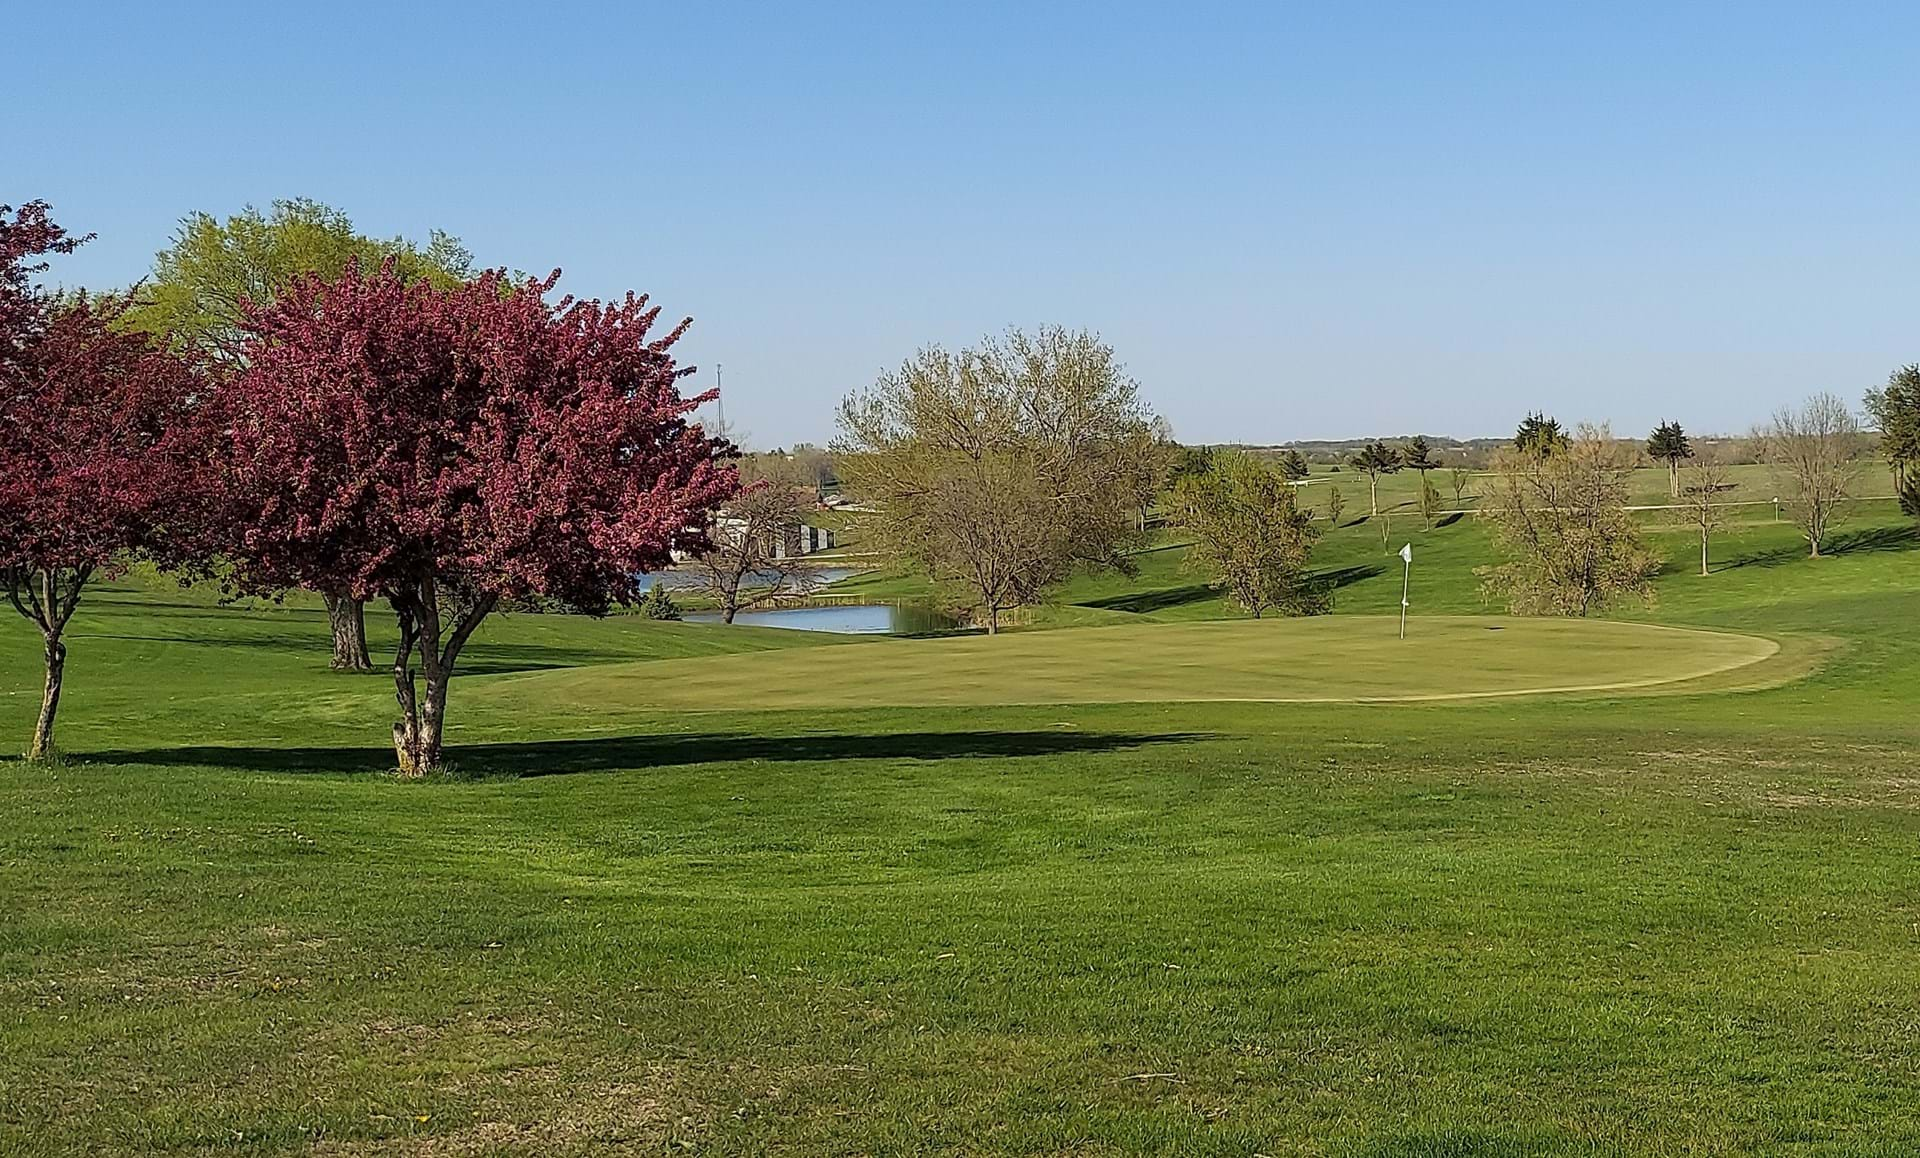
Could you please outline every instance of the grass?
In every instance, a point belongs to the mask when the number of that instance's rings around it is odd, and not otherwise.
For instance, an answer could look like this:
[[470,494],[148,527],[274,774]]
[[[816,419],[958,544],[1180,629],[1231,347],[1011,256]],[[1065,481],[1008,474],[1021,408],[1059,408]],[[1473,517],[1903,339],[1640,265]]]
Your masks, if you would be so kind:
[[[1168,650],[1216,651],[1207,680],[1272,678],[1247,641],[1289,643],[1288,665],[1321,671],[1377,623],[1182,625],[1220,612],[1172,547],[1143,559],[1139,578],[1072,583],[1058,619],[1115,626],[962,640],[855,642],[706,626],[519,615],[490,625],[452,699],[461,780],[413,785],[383,778],[386,681],[325,673],[322,618],[312,607],[219,609],[192,592],[126,583],[84,605],[75,623],[62,765],[0,767],[0,1153],[434,1154],[659,1152],[1418,1155],[1908,1153],[1920,1146],[1920,908],[1912,888],[1920,828],[1920,556],[1910,524],[1877,514],[1815,563],[1781,526],[1747,524],[1716,549],[1719,574],[1689,575],[1690,541],[1674,534],[1657,604],[1624,617],[1729,634],[1677,637],[1662,666],[1701,663],[1698,645],[1747,637],[1822,642],[1825,651],[1778,686],[1656,696],[1525,697],[1440,704],[1099,703],[1001,706],[1044,660],[1087,648],[1089,685],[1122,675],[1127,651],[1159,696],[1186,690],[1164,670]],[[1435,616],[1483,612],[1471,575],[1487,548],[1471,522],[1412,534],[1417,641]],[[1328,538],[1319,565],[1346,575],[1338,610],[1380,616],[1398,606],[1399,576],[1364,523]],[[32,634],[0,628],[0,730],[23,739],[37,692]],[[968,689],[956,704],[873,708],[846,688],[893,688],[914,653]],[[1423,653],[1415,680],[1450,689],[1488,673]],[[1613,662],[1598,641],[1644,636],[1605,624],[1581,636],[1577,667]],[[735,676],[701,700],[706,665]]]
[[854,660],[826,680],[812,651],[570,669],[493,682],[481,693],[488,708],[513,703],[592,703],[598,713],[653,709],[701,711],[748,702],[769,710],[832,710],[860,707],[1238,701],[1283,703],[1452,700],[1557,692],[1614,691],[1662,687],[1758,665],[1763,680],[1779,646],[1754,636],[1614,622],[1474,617],[1421,617],[1407,640],[1398,639],[1396,620],[1387,617],[1331,616],[1073,628],[994,637],[881,641],[839,658]]

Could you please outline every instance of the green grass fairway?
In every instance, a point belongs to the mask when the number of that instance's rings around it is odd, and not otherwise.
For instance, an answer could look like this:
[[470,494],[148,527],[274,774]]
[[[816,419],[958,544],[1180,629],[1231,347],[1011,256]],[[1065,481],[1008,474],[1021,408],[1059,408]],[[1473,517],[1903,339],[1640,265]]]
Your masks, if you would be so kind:
[[1548,693],[1623,691],[1672,685],[1760,663],[1779,652],[1776,642],[1752,636],[1619,622],[1447,616],[1412,618],[1408,639],[1399,640],[1397,619],[1370,616],[1331,616],[1306,619],[1243,620],[1039,631],[1006,636],[884,641],[841,653],[829,672],[810,651],[612,666],[533,674],[489,685],[483,702],[590,702],[608,709],[788,709],[1240,700],[1276,703],[1435,701]]
[[[1079,625],[982,638],[868,641],[706,625],[519,614],[489,622],[473,643],[448,705],[455,777],[411,784],[390,778],[391,680],[329,674],[323,614],[309,601],[235,607],[149,580],[98,589],[73,620],[61,765],[0,761],[0,1155],[316,1156],[991,1155],[1415,1158],[1916,1154],[1920,1137],[1920,530],[1883,509],[1850,523],[1816,562],[1786,527],[1750,522],[1715,544],[1711,578],[1684,534],[1654,537],[1672,556],[1654,605],[1585,624],[1476,618],[1487,538],[1476,524],[1339,528],[1315,552],[1340,614],[1311,622],[1233,620],[1170,541],[1129,577],[1077,577],[1038,623]],[[0,617],[0,742],[18,751],[38,701],[38,638],[11,614]],[[1606,691],[1378,704],[1193,701],[1192,695],[1441,694],[1640,682],[1679,682]],[[1392,638],[1405,540],[1415,549],[1412,637]]]

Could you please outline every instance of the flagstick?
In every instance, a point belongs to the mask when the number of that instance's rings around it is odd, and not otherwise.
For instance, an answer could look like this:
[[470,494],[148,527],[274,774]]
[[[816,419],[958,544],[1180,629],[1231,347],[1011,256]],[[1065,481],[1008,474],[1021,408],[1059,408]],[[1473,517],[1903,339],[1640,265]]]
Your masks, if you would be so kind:
[[1402,555],[1404,564],[1403,579],[1403,596],[1401,606],[1399,638],[1404,641],[1406,629],[1406,620],[1409,602],[1411,552],[1403,547]]

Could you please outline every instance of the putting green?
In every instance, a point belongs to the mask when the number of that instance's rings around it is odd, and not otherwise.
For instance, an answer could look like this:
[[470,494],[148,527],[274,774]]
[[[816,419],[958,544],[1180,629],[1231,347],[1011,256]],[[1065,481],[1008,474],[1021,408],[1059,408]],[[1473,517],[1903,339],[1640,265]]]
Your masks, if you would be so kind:
[[1402,642],[1392,617],[1327,617],[1116,626],[918,640],[879,640],[848,645],[599,666],[503,678],[473,690],[483,699],[539,698],[604,710],[784,709],[1122,702],[1237,701],[1286,703],[1439,701],[1544,694],[1642,691],[1701,681],[1768,660],[1781,649],[1773,640],[1744,635],[1611,621],[1477,617],[1418,617]]

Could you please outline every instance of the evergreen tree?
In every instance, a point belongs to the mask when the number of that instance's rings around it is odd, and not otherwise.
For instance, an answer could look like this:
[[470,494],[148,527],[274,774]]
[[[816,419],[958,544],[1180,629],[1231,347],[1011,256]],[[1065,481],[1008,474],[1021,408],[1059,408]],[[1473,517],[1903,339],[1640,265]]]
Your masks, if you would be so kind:
[[1865,406],[1880,434],[1881,452],[1893,468],[1896,492],[1900,497],[1902,510],[1909,515],[1920,516],[1920,363],[1900,367],[1891,375],[1885,387],[1866,393]]
[[1693,457],[1694,453],[1689,440],[1678,421],[1663,421],[1653,429],[1646,443],[1647,454],[1656,461],[1664,463],[1669,468],[1670,480],[1670,497],[1679,497],[1679,469],[1682,461]]
[[1281,457],[1280,466],[1283,477],[1289,481],[1302,481],[1310,476],[1310,467],[1306,459],[1298,449],[1291,448]]
[[1378,515],[1377,483],[1380,476],[1399,472],[1404,464],[1401,452],[1376,439],[1349,457],[1349,465],[1367,476],[1369,481],[1370,517]]
[[1440,463],[1433,458],[1430,446],[1425,437],[1416,435],[1408,441],[1403,451],[1405,468],[1418,472],[1422,488],[1426,485],[1428,471],[1439,469]]
[[1557,420],[1537,410],[1527,415],[1518,426],[1512,443],[1516,450],[1545,457],[1564,450],[1568,444],[1567,434]]

